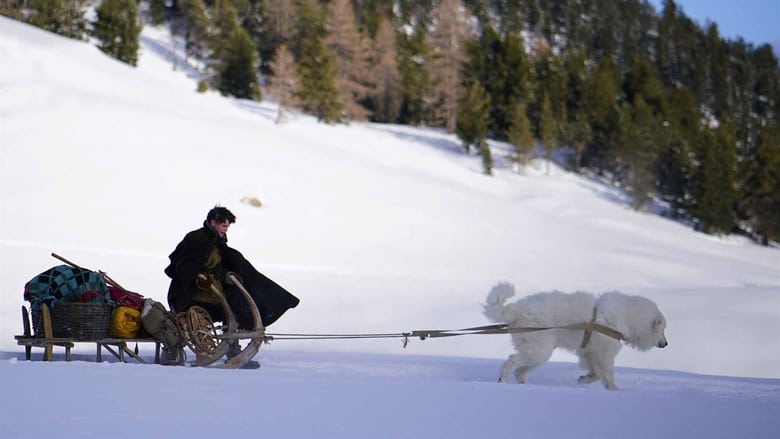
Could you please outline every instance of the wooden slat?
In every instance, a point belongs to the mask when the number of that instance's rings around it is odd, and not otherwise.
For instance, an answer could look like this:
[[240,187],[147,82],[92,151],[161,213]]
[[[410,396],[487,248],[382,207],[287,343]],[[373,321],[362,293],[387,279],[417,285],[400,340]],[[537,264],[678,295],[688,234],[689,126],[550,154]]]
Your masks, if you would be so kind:
[[[44,333],[46,339],[53,338],[53,332],[50,312],[47,305],[44,303],[42,306],[42,314]],[[45,347],[44,356],[44,361],[53,361],[53,347],[51,343],[47,343]]]

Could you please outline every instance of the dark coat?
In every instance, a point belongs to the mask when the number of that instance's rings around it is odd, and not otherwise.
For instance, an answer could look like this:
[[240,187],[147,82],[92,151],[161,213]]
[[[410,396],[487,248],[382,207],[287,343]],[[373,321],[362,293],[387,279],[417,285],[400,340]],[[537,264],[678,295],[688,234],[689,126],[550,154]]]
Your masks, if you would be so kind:
[[[169,307],[175,312],[186,311],[192,304],[192,297],[198,291],[195,282],[196,276],[204,270],[204,266],[211,251],[216,246],[222,256],[222,273],[231,272],[236,273],[243,281],[243,285],[251,295],[259,310],[264,325],[268,326],[274,322],[288,309],[298,305],[300,300],[279,285],[259,272],[238,251],[227,246],[226,242],[204,223],[204,227],[188,233],[169,256],[171,262],[164,272],[172,279],[168,294]],[[239,327],[243,329],[252,329],[252,317],[245,300],[238,287],[222,282],[226,297],[239,322]],[[214,320],[222,320],[217,316]]]

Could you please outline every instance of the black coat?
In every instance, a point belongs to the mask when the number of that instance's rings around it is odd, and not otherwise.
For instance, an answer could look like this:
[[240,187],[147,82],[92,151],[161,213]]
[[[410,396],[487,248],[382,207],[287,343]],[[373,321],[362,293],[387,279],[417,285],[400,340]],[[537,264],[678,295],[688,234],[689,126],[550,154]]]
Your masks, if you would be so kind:
[[[191,306],[193,296],[197,290],[195,283],[196,276],[204,270],[204,266],[212,249],[216,246],[221,255],[223,272],[234,272],[243,280],[243,284],[252,297],[258,308],[264,325],[268,326],[274,322],[288,309],[298,305],[299,299],[279,285],[259,272],[243,256],[240,252],[227,246],[226,242],[204,223],[204,227],[188,233],[169,256],[171,262],[164,272],[172,279],[167,297],[170,309],[176,312],[183,312]],[[224,292],[231,307],[236,315],[240,328],[252,329],[252,316],[238,287],[223,281]],[[217,316],[214,320],[222,320]]]

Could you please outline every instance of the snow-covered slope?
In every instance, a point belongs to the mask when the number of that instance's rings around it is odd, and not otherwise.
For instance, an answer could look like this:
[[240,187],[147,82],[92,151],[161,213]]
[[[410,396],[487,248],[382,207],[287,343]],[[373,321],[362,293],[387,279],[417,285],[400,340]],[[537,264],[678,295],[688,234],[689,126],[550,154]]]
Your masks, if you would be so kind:
[[[35,420],[36,412],[23,411],[46,393],[53,407],[79,401],[53,418],[60,424],[36,423],[31,435],[91,435],[254,436],[254,431],[274,437],[424,437],[590,436],[635,436],[678,435],[693,424],[693,437],[762,436],[778,429],[780,358],[780,252],[733,237],[718,238],[694,232],[682,225],[628,208],[620,192],[553,167],[549,176],[540,162],[515,175],[500,158],[494,178],[481,175],[479,158],[462,154],[457,138],[437,130],[378,124],[322,125],[301,114],[284,125],[274,125],[275,106],[194,93],[195,81],[166,61],[165,32],[145,28],[140,65],[135,69],[108,58],[87,43],[66,40],[0,16],[0,350],[0,389],[4,437],[26,436],[19,420]],[[573,385],[578,372],[572,363],[547,364],[525,387],[494,384],[502,359],[512,351],[507,336],[474,336],[411,342],[404,351],[399,340],[277,341],[260,351],[261,370],[230,372],[154,366],[26,363],[11,335],[19,333],[23,283],[58,262],[49,256],[54,251],[83,266],[106,271],[124,286],[164,302],[168,281],[162,271],[171,250],[187,231],[199,227],[207,210],[219,202],[238,214],[229,239],[263,271],[303,300],[270,329],[275,333],[398,332],[416,329],[447,329],[486,324],[480,305],[496,280],[513,281],[521,295],[548,289],[626,292],[654,299],[668,319],[669,348],[640,353],[627,349],[618,356],[619,368],[616,379],[624,394]],[[770,379],[732,379],[683,374],[678,371]],[[105,417],[95,424],[88,408],[102,407]],[[243,197],[258,197],[262,208],[240,202]],[[560,352],[552,360],[571,361],[573,357]],[[115,430],[124,421],[136,430]],[[506,147],[492,144],[498,158]]]

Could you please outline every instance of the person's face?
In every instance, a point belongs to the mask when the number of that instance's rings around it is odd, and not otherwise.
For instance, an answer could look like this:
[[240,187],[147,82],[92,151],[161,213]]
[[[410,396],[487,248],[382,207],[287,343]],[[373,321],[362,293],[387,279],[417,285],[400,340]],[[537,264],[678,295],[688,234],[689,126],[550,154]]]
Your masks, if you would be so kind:
[[230,222],[226,220],[225,221],[221,223],[217,223],[217,221],[212,219],[210,222],[211,225],[220,237],[225,238],[226,234],[227,231],[230,226]]

